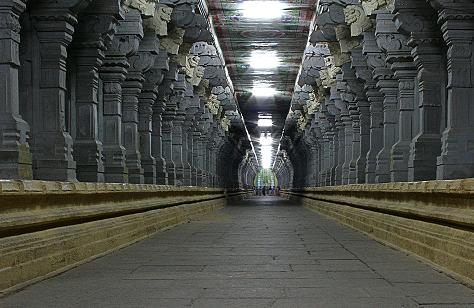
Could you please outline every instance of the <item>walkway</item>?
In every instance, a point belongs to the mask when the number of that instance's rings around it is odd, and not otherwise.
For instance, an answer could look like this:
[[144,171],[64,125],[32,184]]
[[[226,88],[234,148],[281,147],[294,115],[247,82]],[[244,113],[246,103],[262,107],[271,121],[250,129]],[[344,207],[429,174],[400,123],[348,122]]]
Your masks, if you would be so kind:
[[214,214],[158,234],[149,239],[27,288],[22,291],[0,300],[0,307],[102,307],[245,307],[415,307],[419,305],[474,306],[474,291],[411,257],[380,244],[361,234],[301,207],[295,206],[285,200],[274,197],[261,197],[236,204]]

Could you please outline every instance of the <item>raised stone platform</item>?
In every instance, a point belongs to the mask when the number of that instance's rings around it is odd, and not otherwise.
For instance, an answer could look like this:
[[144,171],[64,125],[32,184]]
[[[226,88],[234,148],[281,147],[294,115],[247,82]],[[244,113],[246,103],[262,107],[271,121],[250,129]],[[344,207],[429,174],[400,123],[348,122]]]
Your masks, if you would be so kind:
[[223,189],[150,185],[49,182],[41,181],[0,181],[0,275],[0,295],[60,272],[84,262],[144,238],[160,230],[186,221],[193,216],[209,212],[224,206],[228,197],[238,196],[244,192],[229,192]]
[[298,189],[282,192],[287,196],[302,202],[305,206],[332,217],[345,224],[362,231],[384,242],[417,255],[468,283],[474,284],[474,180],[469,178],[464,180],[415,182],[409,183],[359,184],[340,186]]

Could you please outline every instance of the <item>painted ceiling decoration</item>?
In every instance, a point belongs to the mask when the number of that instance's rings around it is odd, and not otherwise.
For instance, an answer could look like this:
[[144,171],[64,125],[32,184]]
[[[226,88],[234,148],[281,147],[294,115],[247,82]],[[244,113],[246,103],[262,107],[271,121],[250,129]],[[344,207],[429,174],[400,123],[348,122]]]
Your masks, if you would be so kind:
[[281,135],[289,109],[292,95],[306,45],[315,7],[315,0],[278,1],[268,0],[263,1],[251,0],[245,1],[237,0],[207,0],[209,15],[212,21],[237,98],[242,113],[260,161],[264,155],[267,160],[264,167],[269,167],[268,156],[273,157],[276,153],[279,139]]

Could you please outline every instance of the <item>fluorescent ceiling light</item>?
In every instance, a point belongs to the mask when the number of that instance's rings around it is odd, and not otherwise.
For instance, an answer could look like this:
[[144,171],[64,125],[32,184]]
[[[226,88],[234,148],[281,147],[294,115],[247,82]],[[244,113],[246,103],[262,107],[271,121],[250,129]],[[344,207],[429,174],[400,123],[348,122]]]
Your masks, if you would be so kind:
[[276,92],[275,88],[268,86],[270,85],[261,84],[257,84],[253,86],[252,93],[254,96],[261,97],[268,97],[273,96],[277,93]]
[[258,122],[258,126],[261,127],[270,127],[274,124],[273,123],[272,119],[259,119]]
[[246,1],[241,4],[241,8],[243,17],[251,19],[274,19],[279,18],[283,15],[283,11],[285,6],[282,2],[276,1]]
[[277,68],[280,64],[280,60],[278,56],[277,55],[276,51],[272,51],[254,50],[256,51],[252,51],[251,56],[249,62],[250,66],[255,69],[272,69]]

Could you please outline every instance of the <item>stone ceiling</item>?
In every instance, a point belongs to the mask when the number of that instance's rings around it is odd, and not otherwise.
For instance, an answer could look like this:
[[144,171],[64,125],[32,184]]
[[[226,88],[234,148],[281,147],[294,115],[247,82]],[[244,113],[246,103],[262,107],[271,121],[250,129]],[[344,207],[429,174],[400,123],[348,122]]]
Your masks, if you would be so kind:
[[[258,153],[258,141],[262,132],[270,132],[275,140],[273,153],[278,143],[289,108],[292,93],[300,66],[304,50],[307,42],[310,25],[316,0],[305,0],[283,1],[279,2],[283,7],[283,14],[276,18],[268,18],[248,17],[245,8],[255,9],[256,12],[266,10],[266,2],[263,10],[260,1],[216,0],[208,0],[208,6],[225,60],[239,103],[242,113],[256,149]],[[251,66],[252,55],[260,53],[278,56],[281,65],[272,69],[256,69]],[[255,84],[273,88],[277,91],[275,95],[264,97],[257,97],[251,93]],[[272,116],[274,124],[272,128],[260,128],[256,125],[260,114],[268,114]],[[268,1],[268,12],[271,13],[278,1]]]

